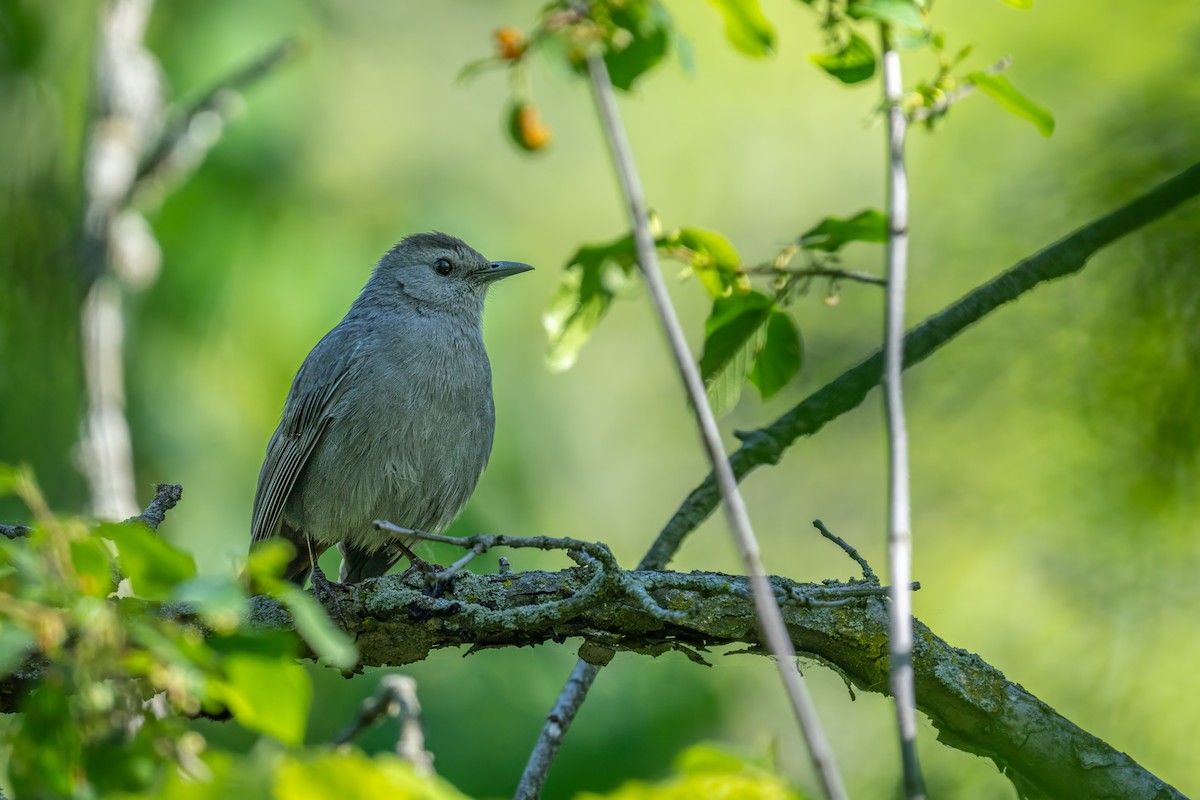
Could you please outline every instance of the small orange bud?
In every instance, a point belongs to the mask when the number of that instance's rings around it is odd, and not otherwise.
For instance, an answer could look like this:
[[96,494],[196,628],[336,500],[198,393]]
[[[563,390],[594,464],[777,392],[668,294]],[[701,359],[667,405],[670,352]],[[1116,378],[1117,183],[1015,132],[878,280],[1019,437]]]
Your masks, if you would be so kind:
[[526,40],[524,34],[517,28],[510,26],[506,26],[495,30],[494,37],[497,51],[500,58],[504,60],[515,61],[523,55],[526,47]]
[[533,103],[523,102],[515,105],[512,110],[510,120],[510,133],[515,142],[524,149],[531,151],[540,150],[548,144],[552,137],[552,131],[541,119],[538,109]]

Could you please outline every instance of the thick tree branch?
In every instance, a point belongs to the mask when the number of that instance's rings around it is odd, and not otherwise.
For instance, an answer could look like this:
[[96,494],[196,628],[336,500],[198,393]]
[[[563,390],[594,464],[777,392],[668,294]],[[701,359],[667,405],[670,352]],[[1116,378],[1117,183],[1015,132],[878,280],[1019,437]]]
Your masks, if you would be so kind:
[[[366,666],[400,665],[424,659],[435,649],[469,644],[472,652],[491,647],[523,646],[582,636],[599,651],[633,651],[654,656],[676,648],[691,656],[722,645],[752,645],[762,653],[760,632],[747,579],[714,573],[631,572],[628,579],[641,585],[660,607],[686,612],[669,619],[627,599],[622,592],[596,595],[591,603],[564,614],[537,615],[533,610],[544,605],[561,609],[593,580],[593,569],[576,568],[554,573],[532,572],[503,575],[459,574],[447,595],[430,598],[420,576],[393,576],[335,590],[338,609],[350,626]],[[945,745],[993,759],[1018,785],[1048,797],[1136,797],[1183,798],[1182,794],[1144,770],[1129,757],[1081,729],[975,655],[949,645],[920,623],[915,621],[914,670],[919,708],[930,717]],[[879,595],[833,607],[806,608],[785,598],[834,599],[876,586],[862,582],[811,585],[772,576],[770,581],[796,649],[833,665],[861,690],[883,694],[888,684],[888,603]],[[255,598],[252,613],[263,625],[289,626],[286,612],[275,600]]]
[[[905,368],[919,363],[977,321],[1039,285],[1079,272],[1097,251],[1157,219],[1200,194],[1200,163],[1192,166],[1124,206],[1084,226],[971,291],[905,334]],[[730,467],[739,481],[761,465],[778,463],[785,451],[799,438],[812,435],[834,419],[859,406],[882,378],[883,354],[878,351],[813,394],[766,427],[736,434],[744,444],[729,457]],[[670,562],[685,538],[713,512],[721,498],[711,473],[681,504],[640,563],[639,569],[662,569]]]
[[[706,650],[728,645],[751,646],[753,652],[764,653],[748,580],[718,573],[624,572],[605,582],[609,589],[595,591],[596,565],[555,572],[529,572],[500,575],[458,574],[440,597],[431,596],[421,574],[393,575],[353,585],[330,585],[331,612],[355,638],[364,666],[397,666],[422,660],[436,649],[469,645],[469,653],[488,648],[524,646],[584,637],[589,658],[602,662],[620,650],[656,656],[674,649],[697,661]],[[993,759],[1027,795],[1056,798],[1115,797],[1183,798],[1182,794],[1143,769],[1134,760],[1078,727],[973,654],[949,645],[917,620],[913,661],[919,708],[929,716],[947,746]],[[888,631],[887,588],[866,580],[843,583],[804,584],[773,576],[769,579],[795,649],[831,665],[863,691],[887,692]],[[22,696],[35,686],[46,662],[36,657],[0,684],[0,712],[13,712]],[[253,597],[249,612],[256,625],[289,630],[293,624],[285,608],[271,597]],[[653,606],[683,613],[657,614],[649,604],[628,600],[634,583],[653,601]],[[163,613],[188,622],[196,618],[187,606],[171,606]]]

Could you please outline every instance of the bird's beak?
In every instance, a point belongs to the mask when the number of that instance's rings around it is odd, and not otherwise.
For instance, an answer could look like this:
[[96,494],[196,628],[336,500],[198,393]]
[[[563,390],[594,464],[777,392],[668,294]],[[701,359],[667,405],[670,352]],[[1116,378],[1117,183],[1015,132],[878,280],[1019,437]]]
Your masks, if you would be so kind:
[[490,263],[486,269],[477,271],[475,274],[482,283],[489,284],[503,278],[532,270],[532,266],[519,262],[498,261]]

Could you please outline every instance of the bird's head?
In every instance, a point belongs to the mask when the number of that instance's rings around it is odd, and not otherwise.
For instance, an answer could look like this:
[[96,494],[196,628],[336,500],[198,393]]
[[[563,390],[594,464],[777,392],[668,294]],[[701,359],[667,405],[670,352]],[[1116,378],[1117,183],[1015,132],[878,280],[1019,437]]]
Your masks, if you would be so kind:
[[488,287],[497,280],[531,270],[531,266],[518,262],[490,261],[460,239],[438,232],[416,234],[406,237],[381,258],[364,292],[376,303],[389,306],[411,307],[419,312],[480,315]]

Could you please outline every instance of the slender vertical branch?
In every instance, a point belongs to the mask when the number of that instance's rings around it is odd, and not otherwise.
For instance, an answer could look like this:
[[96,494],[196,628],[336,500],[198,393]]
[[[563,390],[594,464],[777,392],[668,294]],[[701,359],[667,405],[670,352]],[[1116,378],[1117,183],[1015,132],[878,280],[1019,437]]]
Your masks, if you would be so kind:
[[593,53],[587,60],[595,97],[631,219],[639,264],[690,400],[706,453],[715,472],[729,523],[751,582],[755,606],[765,642],[775,659],[795,714],[804,734],[814,766],[827,796],[833,798],[845,798],[845,790],[810,697],[795,664],[795,652],[767,579],[746,508],[727,460],[713,413],[707,401],[705,390],[672,305],[658,264],[656,247],[649,226],[646,205],[630,147],[616,105],[613,87],[603,58]]
[[888,239],[886,250],[887,283],[884,343],[884,386],[888,452],[888,543],[890,594],[890,687],[895,700],[902,758],[905,797],[911,800],[926,797],[916,749],[915,689],[912,657],[913,629],[911,606],[911,522],[907,433],[902,397],[903,335],[908,236],[908,193],[904,159],[905,117],[900,105],[902,85],[899,55],[892,45],[890,27],[881,25],[884,96],[887,115],[888,161],[887,198]]

